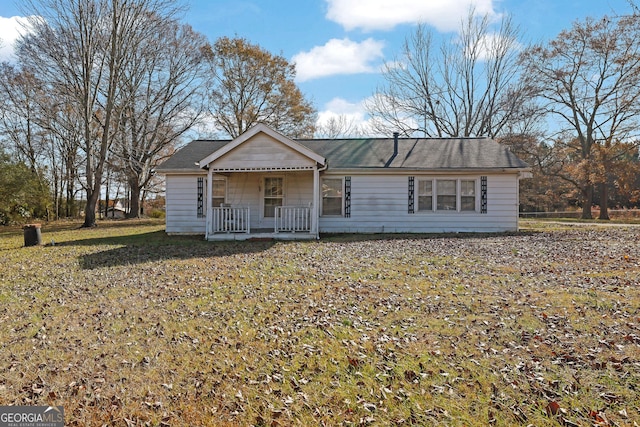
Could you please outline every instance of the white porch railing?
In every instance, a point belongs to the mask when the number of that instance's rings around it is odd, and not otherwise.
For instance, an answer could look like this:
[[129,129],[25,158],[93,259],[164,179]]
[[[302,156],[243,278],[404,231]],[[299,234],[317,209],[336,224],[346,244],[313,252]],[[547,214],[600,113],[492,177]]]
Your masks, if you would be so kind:
[[275,208],[275,232],[307,232],[311,231],[311,207],[289,206],[281,206]]
[[223,206],[221,207],[215,207],[211,208],[211,213],[212,217],[211,224],[211,233],[250,233],[250,211],[248,207],[235,207]]

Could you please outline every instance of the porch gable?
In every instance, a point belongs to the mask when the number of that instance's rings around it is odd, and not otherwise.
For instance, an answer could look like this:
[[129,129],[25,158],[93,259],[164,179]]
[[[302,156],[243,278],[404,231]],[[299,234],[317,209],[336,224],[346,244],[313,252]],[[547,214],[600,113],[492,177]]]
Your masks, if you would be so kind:
[[312,170],[326,163],[326,159],[308,148],[276,132],[262,124],[258,124],[223,147],[214,152],[199,162],[200,167],[209,169],[216,172],[245,171],[288,170]]

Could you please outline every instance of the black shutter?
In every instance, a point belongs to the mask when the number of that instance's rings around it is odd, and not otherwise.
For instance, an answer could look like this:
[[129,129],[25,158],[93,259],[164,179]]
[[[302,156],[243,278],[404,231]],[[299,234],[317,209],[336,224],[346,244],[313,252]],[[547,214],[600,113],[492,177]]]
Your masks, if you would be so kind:
[[409,176],[408,179],[408,213],[412,215],[415,211],[415,206],[414,208],[415,202],[415,177],[413,176]]
[[198,177],[200,178],[197,178],[197,217],[199,218],[203,218],[204,216],[204,180],[202,177]]
[[344,216],[348,219],[351,215],[351,178],[350,176],[346,176],[344,182]]
[[487,176],[481,176],[481,213],[486,215],[487,211]]

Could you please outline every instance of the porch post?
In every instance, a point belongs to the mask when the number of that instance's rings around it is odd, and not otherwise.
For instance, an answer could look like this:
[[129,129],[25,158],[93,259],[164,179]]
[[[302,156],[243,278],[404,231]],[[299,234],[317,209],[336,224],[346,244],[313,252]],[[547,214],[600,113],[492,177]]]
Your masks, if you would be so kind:
[[313,199],[311,217],[311,231],[313,235],[314,233],[317,240],[319,237],[319,203],[320,193],[319,172],[317,164],[313,171],[314,176],[313,183]]
[[212,215],[211,208],[211,202],[213,182],[213,172],[209,167],[207,178],[207,188],[206,193],[204,198],[205,218],[206,223],[205,226],[205,240],[208,240],[211,221],[212,220],[211,215]]

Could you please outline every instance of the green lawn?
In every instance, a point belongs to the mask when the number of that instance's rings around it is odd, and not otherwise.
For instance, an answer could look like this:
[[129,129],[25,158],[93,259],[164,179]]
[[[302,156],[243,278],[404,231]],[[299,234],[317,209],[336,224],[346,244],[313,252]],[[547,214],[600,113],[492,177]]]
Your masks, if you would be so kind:
[[0,229],[0,405],[63,405],[67,425],[244,425],[267,426],[311,425],[586,426],[632,426],[640,421],[640,228],[523,222],[529,230],[519,233],[483,235],[333,236],[310,242],[204,242],[198,237],[166,237],[162,223],[152,221],[102,223],[96,229],[77,229],[78,223],[43,225],[44,246],[24,248],[21,229]]

